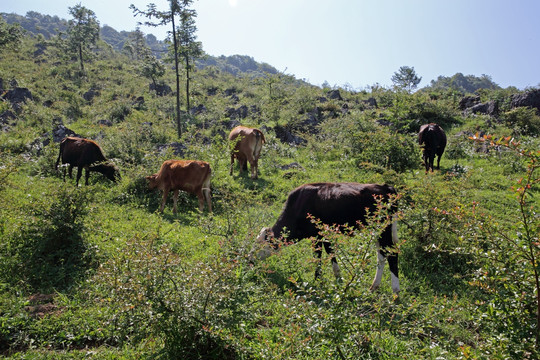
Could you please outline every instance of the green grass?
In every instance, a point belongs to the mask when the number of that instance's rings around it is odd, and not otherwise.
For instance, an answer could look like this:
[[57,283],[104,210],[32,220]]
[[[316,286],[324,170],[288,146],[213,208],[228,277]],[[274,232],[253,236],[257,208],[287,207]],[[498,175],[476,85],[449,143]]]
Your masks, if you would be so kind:
[[[23,107],[11,129],[0,135],[0,354],[12,359],[114,359],[165,358],[246,359],[407,359],[430,358],[461,359],[536,358],[533,270],[525,259],[519,204],[511,189],[526,172],[526,160],[510,151],[483,153],[459,131],[481,128],[502,135],[515,132],[502,122],[487,126],[484,117],[464,118],[449,100],[431,100],[421,92],[407,96],[382,89],[354,94],[342,91],[351,112],[341,115],[336,101],[321,107],[326,117],[317,134],[297,133],[308,140],[305,146],[292,146],[278,141],[272,129],[264,130],[267,141],[260,160],[260,179],[252,180],[235,166],[230,177],[225,111],[229,107],[256,106],[260,109],[242,122],[269,128],[277,123],[298,127],[305,111],[316,105],[324,90],[294,83],[284,75],[277,93],[270,97],[264,81],[200,71],[194,74],[194,104],[204,104],[208,112],[191,119],[183,138],[177,139],[171,97],[161,98],[149,93],[146,81],[133,75],[127,58],[100,59],[90,64],[86,79],[75,76],[76,65],[31,62],[32,40],[25,41],[20,52],[4,52],[0,58],[0,77],[13,76],[36,97]],[[393,184],[400,193],[400,276],[402,292],[395,299],[387,270],[380,290],[372,294],[368,289],[375,272],[375,245],[368,230],[360,231],[352,238],[328,234],[339,246],[338,258],[345,279],[336,283],[327,256],[323,257],[323,278],[314,281],[315,264],[309,240],[304,240],[263,261],[252,264],[247,260],[260,228],[274,224],[290,191],[301,184],[322,181],[346,181]],[[95,138],[120,169],[123,178],[116,185],[93,173],[88,186],[75,187],[73,178],[65,180],[53,169],[59,146],[53,143],[38,152],[26,146],[51,128],[57,119],[83,136]],[[162,215],[158,211],[162,195],[148,190],[144,177],[158,171],[162,161],[174,157],[172,152],[158,153],[155,145],[179,141],[187,148],[183,157],[211,162],[214,214],[199,213],[195,196],[181,193],[178,214],[173,214],[170,196]],[[438,172],[424,174],[414,134],[404,130],[436,111],[448,125],[449,145]],[[224,95],[208,96],[205,88],[238,89],[239,104]],[[80,96],[91,87],[101,91],[90,105]],[[360,101],[375,96],[381,108],[367,111]],[[525,147],[538,150],[537,136],[520,137]],[[538,188],[530,188],[530,207],[538,210]],[[133,109],[132,98],[145,97],[145,109]],[[383,115],[397,127],[381,127],[375,123]],[[112,127],[97,125],[99,119],[112,119]],[[538,219],[532,216],[531,229],[538,228]],[[302,167],[282,169],[295,161]],[[36,302],[35,294],[51,295]],[[421,109],[428,100],[429,115]],[[45,100],[54,100],[50,107],[42,105]],[[526,121],[536,119],[528,111]],[[172,72],[165,79],[172,84]]]

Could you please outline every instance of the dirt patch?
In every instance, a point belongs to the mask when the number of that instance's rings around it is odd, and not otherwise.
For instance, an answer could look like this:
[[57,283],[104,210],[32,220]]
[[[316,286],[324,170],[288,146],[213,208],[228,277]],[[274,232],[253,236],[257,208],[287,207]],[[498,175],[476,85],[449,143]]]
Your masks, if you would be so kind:
[[31,317],[38,318],[42,318],[47,315],[58,314],[61,310],[54,302],[55,294],[41,294],[40,293],[32,295],[28,298],[30,305],[24,307]]

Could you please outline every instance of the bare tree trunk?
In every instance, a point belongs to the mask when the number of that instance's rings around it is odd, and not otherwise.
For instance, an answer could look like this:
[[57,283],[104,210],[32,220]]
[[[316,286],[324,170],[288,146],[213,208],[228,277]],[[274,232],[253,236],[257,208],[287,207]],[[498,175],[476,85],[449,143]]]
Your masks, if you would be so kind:
[[189,56],[186,52],[185,58],[186,68],[186,110],[189,114],[190,106],[190,98],[189,100],[190,94],[189,90],[190,86],[190,69],[189,60]]
[[172,18],[173,36],[173,41],[175,61],[176,85],[176,114],[178,137],[180,138],[182,134],[182,127],[180,115],[180,78],[178,66],[178,47],[176,31],[174,18],[175,14],[173,8],[171,8],[172,13],[171,20]]

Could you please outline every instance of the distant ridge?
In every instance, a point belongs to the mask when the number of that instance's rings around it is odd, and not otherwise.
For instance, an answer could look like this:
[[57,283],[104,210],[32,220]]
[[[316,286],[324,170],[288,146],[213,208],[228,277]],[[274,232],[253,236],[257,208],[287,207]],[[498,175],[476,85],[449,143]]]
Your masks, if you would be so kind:
[[[216,56],[208,55],[203,59],[196,60],[196,66],[201,69],[209,66],[213,66],[219,70],[237,76],[245,74],[256,77],[271,74],[277,74],[278,70],[269,64],[256,62],[252,57],[246,55]],[[34,11],[30,11],[24,16],[12,13],[0,13],[3,19],[9,24],[18,23],[23,29],[32,34],[36,35],[41,34],[46,39],[51,39],[60,32],[66,32],[68,21],[57,16],[44,15]],[[100,26],[100,39],[112,46],[115,50],[121,52],[126,42],[134,31],[121,31],[119,32],[112,27],[107,25]],[[156,57],[161,58],[166,49],[167,45],[165,41],[159,40],[152,34],[145,34],[146,45],[153,51]]]

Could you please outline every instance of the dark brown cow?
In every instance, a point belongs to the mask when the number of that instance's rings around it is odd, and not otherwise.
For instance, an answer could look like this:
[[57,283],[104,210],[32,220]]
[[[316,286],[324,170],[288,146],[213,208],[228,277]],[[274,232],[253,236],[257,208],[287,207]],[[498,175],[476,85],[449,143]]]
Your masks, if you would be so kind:
[[440,169],[440,160],[447,143],[447,139],[444,131],[438,124],[430,123],[421,126],[418,136],[419,143],[423,151],[423,161],[427,173],[430,168],[433,172],[434,160],[436,154],[437,156],[437,169]]
[[[77,186],[82,174],[82,168],[86,169],[85,176],[85,184],[88,186],[89,172],[93,171],[101,173],[106,177],[114,182],[120,177],[118,169],[113,165],[107,162],[102,150],[97,143],[91,140],[77,137],[65,137],[60,144],[60,151],[55,166],[56,171],[61,160],[63,164],[69,164],[69,177],[72,178],[72,171],[73,167],[78,167],[76,181]],[[64,169],[63,176],[65,182],[66,169]]]
[[177,214],[177,202],[179,189],[196,195],[199,201],[199,210],[202,212],[204,208],[204,200],[206,200],[209,212],[212,212],[210,189],[211,169],[209,163],[203,161],[191,160],[168,160],[163,163],[159,172],[147,177],[150,189],[158,188],[163,191],[163,199],[159,212],[163,212],[166,201],[169,191],[174,190],[173,199],[174,203],[173,212]]
[[[287,241],[297,242],[302,239],[312,237],[316,238],[315,250],[319,260],[322,255],[322,245],[332,258],[332,264],[335,276],[340,279],[340,271],[330,243],[320,239],[319,230],[308,217],[308,213],[323,223],[333,225],[348,225],[358,228],[366,223],[366,209],[371,213],[375,212],[377,203],[376,197],[380,196],[383,201],[388,201],[397,195],[394,188],[387,185],[348,183],[315,183],[303,185],[293,190],[289,195],[282,212],[274,226],[270,228],[263,228],[257,240],[262,243],[262,250],[258,250],[257,257],[263,259],[269,256],[278,249],[275,239],[283,236],[285,231],[289,233]],[[391,273],[392,287],[394,293],[399,293],[398,264],[398,255],[394,248],[397,242],[397,227],[395,219],[382,233],[378,241],[378,258],[377,271],[371,289],[375,290],[379,287],[386,258],[388,260]],[[318,265],[315,277],[319,277],[320,269]],[[391,214],[395,213],[396,206],[392,205]],[[249,255],[253,260],[253,254]]]
[[265,142],[265,138],[263,133],[259,129],[242,126],[238,126],[231,130],[229,137],[229,141],[235,144],[234,148],[231,152],[231,157],[230,176],[233,172],[234,159],[237,158],[241,172],[247,170],[247,162],[249,162],[251,167],[251,179],[257,179],[258,175],[258,162],[262,146]]

